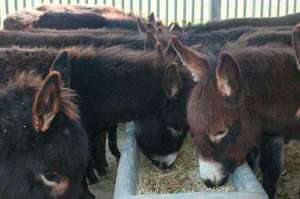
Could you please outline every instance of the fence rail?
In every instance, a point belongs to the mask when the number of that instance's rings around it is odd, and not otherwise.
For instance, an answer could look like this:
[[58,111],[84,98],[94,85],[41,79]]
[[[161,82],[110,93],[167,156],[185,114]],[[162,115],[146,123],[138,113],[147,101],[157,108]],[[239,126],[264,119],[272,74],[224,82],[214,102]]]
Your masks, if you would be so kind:
[[175,21],[181,24],[186,24],[187,22],[198,23],[205,23],[209,21],[232,18],[253,17],[269,17],[280,16],[293,13],[300,11],[300,0],[0,0],[0,23],[8,15],[18,10],[25,9],[30,9],[45,4],[53,3],[58,4],[69,4],[92,5],[107,5],[119,8],[126,12],[131,12],[137,15],[145,17],[152,12],[165,23],[168,24]]

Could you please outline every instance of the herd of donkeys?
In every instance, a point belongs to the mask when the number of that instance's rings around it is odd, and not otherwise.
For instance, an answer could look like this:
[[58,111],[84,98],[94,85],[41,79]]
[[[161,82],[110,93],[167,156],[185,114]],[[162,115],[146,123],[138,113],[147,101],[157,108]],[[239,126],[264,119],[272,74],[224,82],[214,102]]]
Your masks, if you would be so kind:
[[[166,27],[151,14],[148,19],[139,18],[110,7],[98,7],[45,5],[30,11],[20,11],[7,17],[4,22],[4,28],[0,33],[0,199],[87,199],[94,198],[87,185],[99,182],[95,170],[100,175],[106,174],[105,142],[108,140],[110,150],[118,162],[120,154],[117,144],[117,123],[134,121],[136,128],[136,139],[141,150],[149,160],[162,169],[170,167],[174,162],[187,133],[191,133],[198,152],[201,178],[208,187],[222,186],[227,180],[229,175],[240,165],[247,161],[252,168],[259,167],[263,175],[262,184],[271,199],[276,199],[277,182],[283,170],[283,145],[291,139],[299,139],[300,95],[300,48],[300,14],[296,14],[274,18],[256,18],[232,19],[200,25],[190,25],[181,28],[176,22]],[[206,167],[205,172],[201,172],[201,167]]]

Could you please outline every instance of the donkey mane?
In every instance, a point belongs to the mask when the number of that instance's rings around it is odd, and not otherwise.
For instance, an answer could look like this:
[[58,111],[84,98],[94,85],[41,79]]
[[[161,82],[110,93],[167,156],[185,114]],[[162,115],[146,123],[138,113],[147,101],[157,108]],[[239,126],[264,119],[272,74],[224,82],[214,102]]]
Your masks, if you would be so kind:
[[[5,92],[7,88],[13,87],[21,90],[23,89],[27,89],[33,91],[33,93],[35,93],[41,88],[43,80],[41,76],[36,75],[34,71],[29,71],[31,72],[24,72],[18,73],[8,82],[4,85],[3,84],[0,92]],[[62,107],[62,112],[71,120],[75,122],[79,122],[80,119],[78,106],[76,105],[76,101],[77,95],[74,91],[68,88],[61,87]]]

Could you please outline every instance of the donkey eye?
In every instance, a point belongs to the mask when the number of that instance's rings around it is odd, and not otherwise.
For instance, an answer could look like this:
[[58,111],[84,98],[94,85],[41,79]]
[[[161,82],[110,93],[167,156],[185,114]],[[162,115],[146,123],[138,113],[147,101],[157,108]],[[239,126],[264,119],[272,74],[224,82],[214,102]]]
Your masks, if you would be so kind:
[[219,131],[218,134],[210,137],[213,143],[214,142],[219,143],[225,136],[226,138],[226,136],[228,133],[228,129],[227,129],[223,131]]

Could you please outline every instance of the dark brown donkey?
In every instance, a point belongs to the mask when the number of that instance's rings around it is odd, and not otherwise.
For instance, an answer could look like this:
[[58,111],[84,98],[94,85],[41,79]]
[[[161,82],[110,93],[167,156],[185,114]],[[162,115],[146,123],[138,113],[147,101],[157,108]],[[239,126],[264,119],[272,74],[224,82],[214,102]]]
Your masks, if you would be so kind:
[[[184,63],[199,80],[192,92],[188,103],[187,114],[188,123],[198,148],[200,168],[200,176],[208,186],[216,186],[224,184],[231,173],[244,162],[247,154],[256,147],[261,151],[260,165],[263,175],[263,185],[270,198],[276,198],[277,181],[282,170],[282,137],[286,136],[286,129],[297,125],[295,114],[300,105],[300,76],[292,49],[278,48],[268,46],[228,49],[222,52],[218,59],[196,52],[185,46],[174,37],[172,39],[173,46]],[[278,137],[277,141],[264,140],[265,135]],[[289,135],[289,138],[299,138],[299,134]]]

